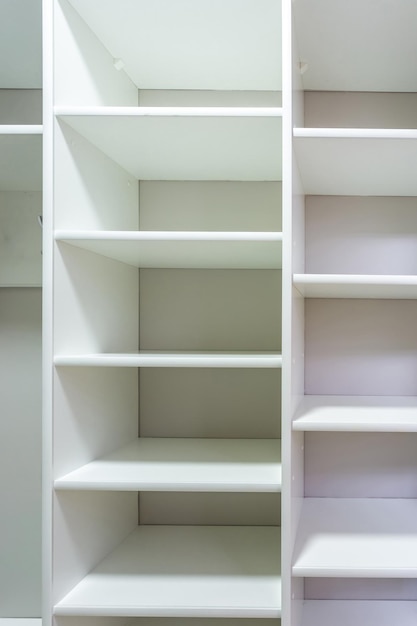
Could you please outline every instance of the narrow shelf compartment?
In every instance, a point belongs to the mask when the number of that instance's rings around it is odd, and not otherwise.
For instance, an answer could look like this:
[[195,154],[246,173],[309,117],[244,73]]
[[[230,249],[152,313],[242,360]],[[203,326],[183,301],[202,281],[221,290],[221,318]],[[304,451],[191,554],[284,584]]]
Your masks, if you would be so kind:
[[103,7],[93,0],[69,0],[114,58],[123,60],[126,71],[134,83],[141,89],[281,90],[281,0],[251,0],[243,4],[238,0],[232,0],[225,3],[220,0],[203,0],[194,8],[184,0],[165,0],[155,5],[148,1],[114,0],[107,1]]
[[293,274],[293,284],[303,296],[310,298],[361,298],[384,299],[417,299],[417,276],[411,275],[378,275],[314,274]]
[[86,366],[109,367],[168,367],[233,368],[280,368],[282,364],[282,356],[276,353],[260,352],[249,353],[179,352],[166,352],[146,351],[148,352],[127,353],[63,355],[55,355],[54,362],[56,366]]
[[140,526],[55,606],[54,615],[80,616],[206,617],[279,617],[281,612],[280,565],[280,529],[275,527]]
[[138,267],[147,268],[244,269],[279,269],[282,265],[282,233],[272,232],[200,232],[144,231],[140,232],[122,231],[57,231],[55,235],[56,240]]
[[280,440],[218,439],[194,439],[141,438],[115,452],[88,464],[55,481],[55,489],[82,490],[183,491],[252,492],[279,492],[281,488]]
[[282,172],[281,140],[282,132],[282,109],[277,107],[254,108],[154,107],[114,107],[62,108],[55,108],[55,113],[61,121],[66,123],[137,179],[156,180],[223,180],[280,181]]
[[323,626],[323,624],[336,624],[340,626],[369,626],[374,624],[380,626],[391,626],[396,623],[402,626],[414,626],[417,621],[417,601],[395,601],[385,600],[381,601],[371,600],[309,600],[304,602],[301,626]]
[[41,191],[42,187],[42,125],[0,125],[0,191]]
[[293,422],[293,430],[310,431],[395,432],[417,432],[417,397],[385,396],[335,396],[311,395],[303,398],[295,414]]
[[417,192],[417,182],[413,165],[417,158],[417,129],[361,129],[317,128],[294,128],[294,144],[305,194],[327,195],[415,196]]
[[293,576],[309,577],[416,578],[417,571],[417,499],[382,499],[306,498],[303,504],[293,558]]

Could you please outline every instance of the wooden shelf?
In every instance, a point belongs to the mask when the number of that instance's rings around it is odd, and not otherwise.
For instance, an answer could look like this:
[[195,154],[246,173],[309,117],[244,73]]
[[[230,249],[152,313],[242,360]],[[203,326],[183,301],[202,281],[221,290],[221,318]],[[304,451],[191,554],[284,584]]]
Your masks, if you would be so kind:
[[417,161],[417,130],[318,128],[294,128],[294,145],[305,194],[322,195],[361,195],[384,196],[417,196],[417,181],[413,164]]
[[58,231],[55,235],[56,240],[138,267],[149,268],[242,269],[277,269],[282,267],[282,233],[266,232],[200,232],[144,231],[140,232],[120,231]]
[[293,274],[293,284],[303,296],[310,298],[356,298],[389,299],[417,299],[417,276],[411,275],[355,275],[333,274]]
[[303,614],[300,626],[323,626],[323,624],[343,626],[368,626],[372,625],[385,626],[391,626],[396,623],[402,626],[414,626],[417,621],[417,601],[391,601],[387,600],[379,601],[366,600],[362,601],[356,600],[310,600],[303,603]]
[[282,364],[282,358],[280,354],[267,352],[242,353],[238,352],[231,353],[207,352],[149,352],[127,353],[60,355],[55,356],[54,362],[56,366],[87,366],[110,367],[178,367],[185,368],[189,367],[200,368],[280,368]]
[[140,526],[112,553],[106,558],[55,606],[54,615],[71,616],[135,616],[158,617],[279,617],[281,604],[280,575],[280,540],[278,528],[270,527]]
[[0,125],[0,191],[41,191],[42,187],[42,125]]
[[293,575],[305,577],[415,578],[417,574],[417,499],[378,499],[306,498],[303,504],[293,558]]
[[55,489],[80,490],[184,491],[251,492],[278,492],[281,488],[280,440],[186,439],[144,438],[135,441],[115,452],[88,464],[55,481]]
[[140,107],[117,107],[61,108],[54,109],[59,119],[69,125],[137,179],[156,180],[226,180],[281,181],[282,160],[280,146],[282,130],[281,118],[282,108],[266,108]]
[[417,432],[417,397],[363,396],[335,396],[311,395],[303,398],[294,416],[293,425],[293,430],[310,431],[397,432]]
[[201,0],[194,9],[186,0],[169,0],[155,4],[148,1],[108,0],[103,7],[92,0],[69,0],[114,58],[123,60],[126,72],[140,89],[274,90],[281,90],[281,43],[279,35],[281,24],[281,2],[276,0],[251,0],[243,4],[238,0],[230,0],[226,4],[220,0]]

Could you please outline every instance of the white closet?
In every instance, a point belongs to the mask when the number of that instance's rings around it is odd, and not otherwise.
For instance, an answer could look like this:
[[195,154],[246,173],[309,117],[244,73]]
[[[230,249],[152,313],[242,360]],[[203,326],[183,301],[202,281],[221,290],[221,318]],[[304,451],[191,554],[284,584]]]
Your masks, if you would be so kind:
[[49,334],[45,338],[46,386],[53,401],[46,408],[46,499],[44,614],[47,625],[128,624],[232,626],[242,623],[259,626],[263,617],[276,626],[281,615],[280,503],[281,479],[281,322],[282,212],[281,3],[276,0],[204,0],[194,3],[187,0],[55,0],[46,3],[47,41],[45,147],[51,157],[48,167],[51,183],[46,201],[49,241],[46,282],[53,287],[45,314]]
[[0,3],[0,386],[1,406],[0,429],[0,494],[1,504],[0,529],[0,624],[26,625],[35,623],[41,614],[41,315],[42,235],[38,217],[42,215],[42,57],[41,2],[14,0]]
[[293,534],[292,587],[292,626],[360,626],[394,624],[410,626],[417,620],[417,464],[417,336],[416,332],[417,310],[417,179],[415,173],[417,142],[416,4],[407,0],[392,2],[321,0],[296,0],[293,5],[294,16],[293,49],[293,134],[295,161],[293,176],[293,336],[303,336],[301,345],[293,341],[297,382],[293,414],[293,447],[303,449],[303,463],[294,461],[292,470],[297,486],[293,491],[300,515],[297,531]]

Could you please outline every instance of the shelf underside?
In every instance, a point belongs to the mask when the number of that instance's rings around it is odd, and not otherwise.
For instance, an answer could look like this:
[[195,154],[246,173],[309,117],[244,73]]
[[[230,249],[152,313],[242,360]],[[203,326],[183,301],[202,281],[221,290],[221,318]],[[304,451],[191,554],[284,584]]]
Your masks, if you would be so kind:
[[62,355],[57,355],[54,359],[55,366],[86,366],[109,367],[171,367],[186,368],[190,367],[211,368],[280,368],[282,364],[281,354],[265,352],[246,353],[182,352],[139,352],[137,353],[125,353]]
[[417,131],[404,131],[396,137],[394,132],[376,130],[372,132],[352,129],[345,133],[338,129],[305,129],[299,128],[294,130],[294,144],[303,186],[305,193],[314,195],[411,196],[417,195],[417,179],[414,166],[417,159]]
[[96,0],[69,0],[109,51],[112,57],[123,61],[127,73],[140,89],[276,90],[281,89],[281,2],[277,0],[249,0],[243,3],[239,0],[201,0],[195,6],[184,0],[162,0],[156,3],[145,0],[108,0],[104,3]]
[[145,438],[140,439],[105,457],[92,462],[55,481],[55,489],[87,490],[178,491],[275,492],[281,489],[280,440],[187,439]]
[[293,283],[303,296],[311,298],[351,298],[394,299],[417,299],[417,276],[411,275],[355,275],[333,274],[294,274]]
[[303,505],[294,552],[293,571],[294,576],[311,577],[413,578],[417,577],[417,499],[363,499],[305,498]]
[[293,6],[295,25],[299,49],[299,58],[309,65],[302,77],[304,88],[310,90],[401,92],[417,92],[417,78],[414,62],[417,55],[417,41],[415,35],[415,25],[417,21],[417,7],[414,0],[401,0],[401,2],[379,2],[359,0],[315,0],[313,4],[308,0],[298,0]]
[[301,626],[321,626],[325,625],[350,626],[392,626],[396,624],[403,626],[414,626],[417,622],[417,601],[393,601],[385,600],[381,601],[329,600],[325,601],[317,600],[304,601]]
[[318,396],[311,395],[303,398],[296,412],[293,423],[293,430],[310,431],[353,431],[376,432],[417,432],[417,397],[369,396]]
[[203,617],[279,617],[281,604],[280,573],[280,530],[274,527],[141,526],[136,529],[117,549],[106,558],[55,606],[55,615],[92,616]]
[[[11,135],[4,132],[0,132],[0,191],[41,191],[42,187],[42,127],[38,126],[38,132],[27,134],[13,132]],[[0,130],[4,130],[3,126]]]
[[113,232],[85,232],[58,232],[54,238],[59,241],[138,267],[147,268],[241,269],[279,269],[282,265],[282,233],[255,233],[201,232]]
[[282,176],[281,138],[282,132],[281,109],[221,109],[215,115],[215,109],[207,109],[206,115],[197,109],[155,109],[92,108],[88,109],[58,109],[59,119],[69,125],[138,180],[193,180],[280,181]]

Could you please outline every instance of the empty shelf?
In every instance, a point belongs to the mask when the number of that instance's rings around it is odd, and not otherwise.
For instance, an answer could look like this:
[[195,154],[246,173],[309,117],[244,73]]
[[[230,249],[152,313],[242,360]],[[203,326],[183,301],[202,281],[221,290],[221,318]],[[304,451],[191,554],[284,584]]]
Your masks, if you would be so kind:
[[417,130],[306,128],[295,128],[294,133],[294,144],[305,194],[396,196],[417,196],[417,182],[414,165],[417,159]]
[[42,125],[1,125],[0,130],[0,191],[40,191],[42,187]]
[[281,2],[277,0],[250,0],[243,3],[239,0],[201,0],[195,7],[185,0],[166,0],[156,3],[145,0],[107,0],[104,4],[93,0],[69,0],[115,59],[123,59],[126,71],[139,89],[198,89],[221,90],[281,90],[281,41],[279,36],[281,25]]
[[106,558],[55,606],[55,615],[80,616],[216,617],[279,617],[281,604],[280,573],[280,532],[278,528],[270,527],[140,526],[112,553]]
[[352,275],[330,274],[294,274],[293,282],[302,295],[313,298],[366,298],[379,299],[417,299],[417,276],[411,275]]
[[369,600],[364,601],[352,600],[310,600],[304,602],[301,626],[356,626],[369,626],[373,625],[384,626],[393,626],[393,624],[401,624],[401,626],[414,626],[417,622],[417,601],[393,601],[385,600],[381,601]]
[[138,353],[59,355],[54,358],[55,365],[60,366],[139,367],[195,367],[208,368],[212,367],[219,368],[280,368],[282,364],[282,358],[280,354],[264,352],[256,353],[243,353],[181,352],[138,352]]
[[281,125],[282,108],[202,108],[187,107],[183,108],[155,107],[93,107],[87,108],[56,109],[55,114],[137,179],[158,180],[227,180],[276,181],[281,180]]
[[138,267],[149,268],[180,268],[213,269],[221,268],[234,269],[275,269],[282,267],[282,233],[268,232],[159,232],[147,231],[138,232],[126,231],[80,231],[58,231],[55,236],[56,240]]
[[144,438],[135,441],[115,452],[88,464],[55,481],[55,489],[88,490],[214,491],[221,492],[276,492],[281,490],[280,440],[186,439]]
[[417,432],[417,397],[393,397],[387,396],[383,397],[369,396],[329,396],[311,395],[303,398],[296,412],[293,423],[293,430],[310,431],[359,431],[382,432]]
[[294,576],[311,577],[346,577],[413,578],[417,576],[417,499],[363,499],[305,498],[303,505],[294,552],[293,571]]

